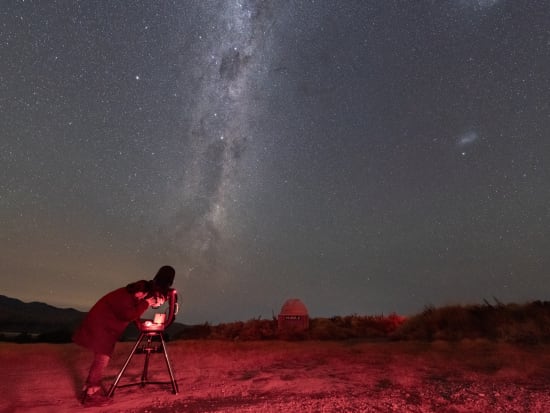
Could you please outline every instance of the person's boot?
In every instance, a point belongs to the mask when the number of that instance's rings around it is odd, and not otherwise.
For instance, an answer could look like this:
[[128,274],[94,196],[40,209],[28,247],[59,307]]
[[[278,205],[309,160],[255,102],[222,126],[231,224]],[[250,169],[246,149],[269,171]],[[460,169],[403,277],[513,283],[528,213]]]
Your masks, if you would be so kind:
[[92,386],[88,387],[86,386],[83,391],[83,394],[81,399],[81,403],[86,407],[95,407],[104,406],[110,403],[112,400],[105,395],[101,387],[97,386]]

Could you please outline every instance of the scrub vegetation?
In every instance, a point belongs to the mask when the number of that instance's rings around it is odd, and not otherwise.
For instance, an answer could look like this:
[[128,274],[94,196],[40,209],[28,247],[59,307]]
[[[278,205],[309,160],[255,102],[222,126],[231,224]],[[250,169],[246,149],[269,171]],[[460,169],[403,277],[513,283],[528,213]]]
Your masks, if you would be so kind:
[[454,305],[437,308],[430,306],[420,313],[410,317],[403,317],[395,314],[372,316],[353,315],[311,319],[309,328],[305,331],[279,330],[276,319],[254,319],[244,322],[237,322],[214,325],[204,324],[187,327],[174,336],[175,339],[261,340],[281,339],[292,340],[344,340],[355,339],[378,340],[409,340],[432,341],[436,340],[457,341],[464,339],[483,339],[513,343],[532,344],[550,342],[550,302],[537,301],[524,304],[504,304],[496,300],[494,305],[487,302],[481,305]]

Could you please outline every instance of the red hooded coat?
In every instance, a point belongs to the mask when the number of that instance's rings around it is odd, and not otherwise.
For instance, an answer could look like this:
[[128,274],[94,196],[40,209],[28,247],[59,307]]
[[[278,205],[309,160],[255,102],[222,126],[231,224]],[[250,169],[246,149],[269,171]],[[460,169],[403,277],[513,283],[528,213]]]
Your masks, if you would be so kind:
[[124,287],[113,291],[102,297],[91,309],[86,316],[82,323],[75,332],[73,336],[73,341],[77,344],[87,348],[94,352],[111,356],[116,343],[130,322],[139,319],[142,314],[147,310],[148,304],[146,300],[138,299]]

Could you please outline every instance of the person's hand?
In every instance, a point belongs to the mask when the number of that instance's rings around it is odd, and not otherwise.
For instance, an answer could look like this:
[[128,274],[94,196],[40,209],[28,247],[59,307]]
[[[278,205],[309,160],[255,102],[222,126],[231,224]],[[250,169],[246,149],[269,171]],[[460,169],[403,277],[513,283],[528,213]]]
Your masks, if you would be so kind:
[[156,308],[160,307],[165,301],[164,297],[158,296],[160,297],[150,297],[146,299],[146,300],[151,307]]

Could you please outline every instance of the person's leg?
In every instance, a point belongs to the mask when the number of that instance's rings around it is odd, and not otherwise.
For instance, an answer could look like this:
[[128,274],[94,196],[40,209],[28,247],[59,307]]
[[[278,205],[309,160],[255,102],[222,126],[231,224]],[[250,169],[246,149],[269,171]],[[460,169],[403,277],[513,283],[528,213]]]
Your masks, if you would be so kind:
[[95,353],[93,362],[90,368],[89,374],[86,383],[86,391],[87,395],[91,395],[97,392],[101,387],[101,382],[103,377],[103,373],[108,364],[110,360],[110,356],[103,354]]

